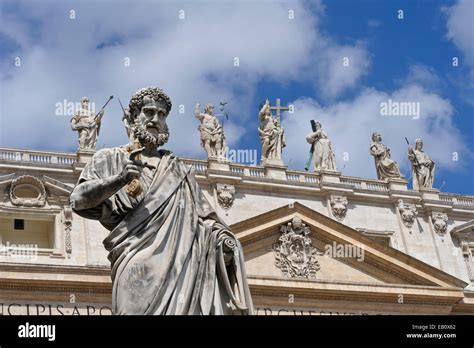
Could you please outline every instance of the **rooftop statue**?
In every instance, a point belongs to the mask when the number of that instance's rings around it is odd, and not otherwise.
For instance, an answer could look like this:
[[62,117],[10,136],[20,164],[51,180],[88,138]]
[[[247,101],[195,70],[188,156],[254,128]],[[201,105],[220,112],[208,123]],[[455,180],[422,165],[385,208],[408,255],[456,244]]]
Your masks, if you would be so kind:
[[[311,144],[311,148],[310,153],[311,153],[315,168],[315,171],[322,170],[337,171],[335,156],[332,147],[331,142],[328,138],[326,133],[322,130],[320,122],[310,121],[313,127],[314,125],[313,132],[309,134],[306,138],[307,142]],[[309,169],[309,166],[306,167]]]
[[399,167],[397,163],[391,159],[390,149],[385,145],[381,143],[382,139],[380,134],[375,131],[372,135],[372,143],[370,147],[370,154],[374,157],[375,161],[375,165],[378,179],[397,178],[402,178],[401,172]]
[[76,111],[70,122],[72,130],[77,131],[79,136],[78,143],[78,151],[95,151],[97,141],[100,131],[101,121],[104,114],[104,108],[113,97],[112,95],[96,116],[89,108],[89,101],[88,97],[81,98],[81,108]]
[[270,102],[269,104],[268,98],[262,107],[259,113],[260,125],[258,130],[262,146],[262,157],[261,161],[263,165],[268,164],[272,164],[283,165],[282,156],[282,149],[286,146],[284,136],[284,130],[278,117],[272,117]]
[[204,110],[204,113],[201,113],[199,109],[200,105],[196,103],[195,110],[195,116],[201,123],[198,129],[200,131],[201,141],[201,145],[206,151],[209,158],[214,157],[223,157],[226,147],[226,141],[222,126],[217,118],[214,114],[214,106],[211,104],[207,104]]
[[435,168],[435,162],[429,158],[427,154],[423,150],[423,144],[422,139],[416,139],[415,144],[415,150],[409,145],[408,153],[408,157],[412,164],[412,169],[413,189],[418,190],[421,188],[432,188],[434,180]]

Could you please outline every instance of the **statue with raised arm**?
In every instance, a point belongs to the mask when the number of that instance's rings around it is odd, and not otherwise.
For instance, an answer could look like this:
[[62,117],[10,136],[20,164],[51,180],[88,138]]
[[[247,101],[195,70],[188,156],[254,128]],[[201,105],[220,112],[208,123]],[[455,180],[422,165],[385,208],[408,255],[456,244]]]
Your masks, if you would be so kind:
[[370,154],[374,157],[375,161],[375,165],[378,179],[397,178],[402,178],[401,172],[397,163],[391,159],[390,150],[387,146],[381,143],[382,139],[380,134],[375,131],[372,135],[372,143],[370,147]]
[[95,151],[96,147],[97,139],[99,135],[101,123],[101,120],[104,114],[103,108],[96,116],[89,108],[89,99],[85,97],[81,99],[81,108],[76,111],[70,122],[72,130],[77,131],[79,136],[78,143],[78,151]]
[[262,164],[283,164],[282,159],[282,149],[286,146],[284,136],[284,130],[277,118],[272,116],[270,105],[268,98],[262,107],[259,113],[260,125],[258,130],[262,146],[262,156],[261,160]]
[[70,197],[71,209],[84,218],[97,220],[110,232],[103,242],[111,264],[111,275],[113,283],[112,306],[114,314],[180,315],[249,314],[254,311],[245,272],[244,261],[241,245],[204,196],[197,183],[192,169],[168,151],[160,148],[168,141],[169,133],[166,121],[172,106],[170,98],[158,87],[149,87],[138,90],[129,102],[129,121],[134,140],[125,146],[98,150],[83,170]]
[[206,150],[208,157],[219,157],[223,156],[227,146],[225,137],[222,126],[217,118],[214,114],[214,107],[211,103],[206,105],[203,113],[200,112],[200,104],[197,103],[195,107],[195,116],[201,123],[198,129],[200,131],[201,145]]
[[435,168],[435,162],[431,159],[428,156],[423,150],[423,144],[422,139],[418,138],[415,142],[415,150],[409,144],[408,153],[408,157],[412,165],[412,169],[413,189],[418,190],[421,188],[432,188],[434,180]]
[[331,142],[328,138],[326,133],[322,130],[320,122],[315,122],[315,130],[306,137],[307,142],[313,145],[312,150],[314,166],[315,166],[315,171],[322,170],[337,171],[334,151],[333,153]]

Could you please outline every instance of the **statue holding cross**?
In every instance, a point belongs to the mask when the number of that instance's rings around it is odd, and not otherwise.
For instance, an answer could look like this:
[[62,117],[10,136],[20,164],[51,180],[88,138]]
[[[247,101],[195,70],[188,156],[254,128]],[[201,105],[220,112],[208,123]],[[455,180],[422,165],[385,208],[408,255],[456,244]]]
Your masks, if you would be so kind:
[[[281,106],[280,103],[280,99],[277,99],[276,106],[272,107],[268,99],[262,107],[259,113],[260,123],[258,130],[262,145],[262,159],[261,161],[263,165],[268,164],[283,165],[282,156],[282,149],[285,147],[284,130],[281,124],[281,117],[280,110],[289,110],[289,107]],[[276,117],[273,117],[271,110],[276,110]]]

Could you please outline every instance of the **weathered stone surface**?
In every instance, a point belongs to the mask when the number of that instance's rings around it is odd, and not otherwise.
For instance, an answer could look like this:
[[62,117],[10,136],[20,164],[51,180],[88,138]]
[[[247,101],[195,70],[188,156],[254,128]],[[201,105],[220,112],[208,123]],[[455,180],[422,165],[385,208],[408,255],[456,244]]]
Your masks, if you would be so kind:
[[112,307],[114,314],[252,314],[252,303],[246,279],[243,253],[239,242],[216,213],[202,193],[191,170],[170,152],[157,149],[166,143],[169,135],[166,118],[171,108],[171,101],[163,91],[155,87],[140,89],[132,98],[129,106],[134,142],[121,147],[99,150],[84,168],[70,197],[72,209],[79,215],[88,219],[98,220],[110,232],[103,243],[109,253],[108,258],[111,262],[113,284]]

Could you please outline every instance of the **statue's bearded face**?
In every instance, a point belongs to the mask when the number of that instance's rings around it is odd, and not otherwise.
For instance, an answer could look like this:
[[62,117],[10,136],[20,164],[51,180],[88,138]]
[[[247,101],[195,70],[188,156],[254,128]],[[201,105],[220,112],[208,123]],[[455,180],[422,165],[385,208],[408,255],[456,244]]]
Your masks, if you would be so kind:
[[167,111],[166,106],[162,103],[153,99],[145,95],[140,113],[135,118],[132,130],[135,136],[143,145],[160,146],[166,143],[169,137],[169,131],[166,123]]

